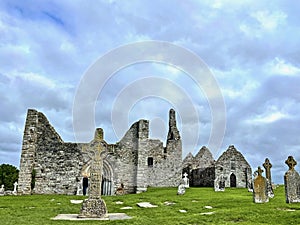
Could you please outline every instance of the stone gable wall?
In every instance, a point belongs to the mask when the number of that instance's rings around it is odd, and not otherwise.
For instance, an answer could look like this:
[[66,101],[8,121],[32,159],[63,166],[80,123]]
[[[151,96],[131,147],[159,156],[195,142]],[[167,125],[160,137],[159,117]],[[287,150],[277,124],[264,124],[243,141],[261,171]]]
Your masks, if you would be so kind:
[[236,187],[240,187],[247,188],[248,186],[248,180],[251,179],[252,175],[252,171],[250,166],[243,156],[240,152],[236,150],[234,146],[229,146],[229,147],[219,158],[216,163],[216,165],[215,174],[216,178],[222,175],[224,175],[223,176],[225,180],[225,187],[230,187],[231,185],[230,181],[230,177],[233,173],[234,174],[236,178]]

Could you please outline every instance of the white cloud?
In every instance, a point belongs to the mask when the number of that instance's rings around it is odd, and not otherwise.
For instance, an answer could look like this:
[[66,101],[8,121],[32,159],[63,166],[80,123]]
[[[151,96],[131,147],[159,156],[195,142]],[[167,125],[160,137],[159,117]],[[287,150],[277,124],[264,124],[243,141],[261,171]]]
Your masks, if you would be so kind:
[[259,123],[257,124],[264,123],[272,123],[277,121],[281,119],[288,118],[288,115],[284,114],[281,112],[274,112],[272,113],[267,115],[265,114],[256,116],[254,119],[247,121],[250,123]]
[[269,31],[273,31],[273,30],[277,29],[278,26],[284,24],[285,20],[287,17],[287,16],[284,12],[278,11],[272,12],[265,10],[263,11],[257,11],[251,14],[251,16],[257,20],[259,22],[261,29]]
[[274,57],[276,58],[266,65],[266,72],[272,75],[285,75],[289,76],[294,75],[300,75],[300,68],[295,66],[292,64],[288,62],[287,62],[283,59],[281,59],[277,57]]
[[269,33],[273,34],[276,31],[280,28],[285,25],[287,16],[284,12],[280,11],[275,11],[271,12],[267,10],[262,10],[264,11],[258,10],[260,11],[256,11],[249,14],[251,18],[255,19],[256,23],[252,22],[250,18],[246,21],[242,21],[239,25],[239,29],[248,37],[253,38],[262,38],[269,37]]
[[39,74],[34,73],[30,72],[28,73],[21,73],[13,72],[15,73],[11,73],[10,76],[11,77],[15,79],[18,78],[20,78],[26,81],[30,82],[39,86],[43,86],[50,89],[55,89],[53,88],[57,87],[57,86],[54,80],[46,77]]

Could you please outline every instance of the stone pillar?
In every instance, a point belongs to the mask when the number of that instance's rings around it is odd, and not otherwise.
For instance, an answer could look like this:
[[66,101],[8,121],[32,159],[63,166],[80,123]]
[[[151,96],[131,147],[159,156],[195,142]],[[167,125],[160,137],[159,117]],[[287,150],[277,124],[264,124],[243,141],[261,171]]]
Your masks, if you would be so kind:
[[24,131],[23,137],[22,150],[20,162],[20,169],[18,182],[19,184],[18,190],[18,194],[31,194],[31,190],[32,174],[34,166],[36,148],[37,146],[37,134],[38,118],[38,114],[37,110],[29,109],[27,113],[27,116]]

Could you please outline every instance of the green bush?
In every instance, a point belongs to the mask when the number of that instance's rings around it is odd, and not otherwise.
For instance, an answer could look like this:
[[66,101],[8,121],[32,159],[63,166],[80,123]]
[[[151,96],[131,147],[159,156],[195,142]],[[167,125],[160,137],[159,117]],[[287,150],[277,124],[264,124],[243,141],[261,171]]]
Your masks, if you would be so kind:
[[4,164],[0,165],[0,187],[3,183],[5,187],[5,190],[13,190],[14,188],[14,184],[18,179],[19,170],[14,166],[7,164]]

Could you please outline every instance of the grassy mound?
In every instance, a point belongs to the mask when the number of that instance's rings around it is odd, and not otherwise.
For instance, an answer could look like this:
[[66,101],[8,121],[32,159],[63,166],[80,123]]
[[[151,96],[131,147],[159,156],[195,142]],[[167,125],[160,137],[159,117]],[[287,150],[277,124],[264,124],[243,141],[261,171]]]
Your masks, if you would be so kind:
[[[73,199],[84,199],[84,196],[44,195],[18,196],[8,196],[0,197],[0,224],[3,225],[9,224],[14,225],[20,224],[24,225],[29,224],[115,224],[161,225],[188,224],[194,225],[199,224],[300,224],[300,204],[285,204],[284,186],[281,186],[275,190],[275,196],[269,203],[261,204],[257,204],[253,203],[252,194],[243,189],[228,188],[223,192],[214,192],[212,188],[192,188],[188,189],[185,195],[179,196],[176,188],[149,188],[146,193],[120,196],[107,196],[103,197],[107,205],[108,211],[111,213],[122,212],[134,218],[129,220],[115,221],[53,221],[52,218],[59,214],[78,214],[80,210],[81,204],[77,205],[69,202]],[[138,208],[137,202],[148,202],[159,207],[153,208]],[[127,206],[133,209],[120,209]],[[116,204],[121,201],[124,204]]]

